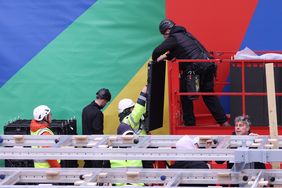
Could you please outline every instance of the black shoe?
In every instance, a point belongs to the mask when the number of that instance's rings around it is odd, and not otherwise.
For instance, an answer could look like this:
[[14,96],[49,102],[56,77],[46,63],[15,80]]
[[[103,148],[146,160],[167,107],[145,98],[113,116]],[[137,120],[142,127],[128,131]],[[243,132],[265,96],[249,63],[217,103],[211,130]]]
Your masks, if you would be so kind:
[[195,126],[195,123],[189,122],[184,122],[184,126]]

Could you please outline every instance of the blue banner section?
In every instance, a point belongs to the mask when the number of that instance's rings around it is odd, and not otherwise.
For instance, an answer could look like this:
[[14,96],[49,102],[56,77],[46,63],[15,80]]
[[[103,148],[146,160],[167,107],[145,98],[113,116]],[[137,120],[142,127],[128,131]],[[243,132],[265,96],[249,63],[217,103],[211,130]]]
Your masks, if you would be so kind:
[[11,1],[7,0],[0,0],[0,68],[0,87],[4,85],[10,78],[37,54],[71,24],[78,17],[98,0],[21,0],[15,0]]
[[281,0],[259,0],[259,2],[255,12],[248,29],[244,39],[241,45],[241,49],[247,46],[252,50],[282,50],[282,39],[281,35],[282,31],[282,26],[281,22],[282,14],[281,8],[282,2]]

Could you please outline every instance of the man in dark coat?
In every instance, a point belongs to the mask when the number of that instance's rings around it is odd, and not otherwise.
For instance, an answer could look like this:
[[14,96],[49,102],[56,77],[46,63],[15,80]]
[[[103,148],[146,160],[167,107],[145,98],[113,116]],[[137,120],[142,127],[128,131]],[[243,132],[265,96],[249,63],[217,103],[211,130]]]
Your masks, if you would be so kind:
[[[176,26],[174,22],[170,20],[166,19],[160,22],[159,28],[160,32],[164,36],[165,40],[157,47],[153,50],[152,57],[153,61],[160,62],[164,60],[181,59],[210,59],[212,58],[204,47],[191,33],[187,32],[185,28],[181,26]],[[200,92],[214,92],[214,79],[216,72],[216,65],[210,61],[205,63],[180,63],[181,82],[180,87],[181,92],[188,92],[187,83],[187,79],[190,73],[192,72],[200,76],[200,80]],[[215,96],[202,96],[204,102],[215,119],[218,123],[224,126],[229,126],[229,123],[227,122],[227,118],[221,105],[217,97]],[[184,125],[189,126],[195,125],[195,117],[193,111],[193,101],[187,96],[181,96],[183,115]]]
[[[109,90],[105,88],[103,88],[96,92],[96,99],[91,103],[84,108],[82,112],[82,131],[83,135],[92,135],[94,134],[99,135],[103,135],[104,126],[103,123],[104,118],[102,110],[111,99],[111,94]],[[84,167],[87,168],[92,168],[90,167],[97,168],[101,168],[103,165],[103,161],[94,161],[87,160],[85,163]]]

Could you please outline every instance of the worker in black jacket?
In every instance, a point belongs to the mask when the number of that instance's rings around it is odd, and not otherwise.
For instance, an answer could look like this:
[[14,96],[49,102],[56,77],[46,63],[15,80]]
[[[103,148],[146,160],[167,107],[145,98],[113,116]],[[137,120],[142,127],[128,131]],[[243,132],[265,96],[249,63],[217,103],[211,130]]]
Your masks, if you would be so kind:
[[[101,88],[96,94],[96,99],[91,103],[84,108],[82,112],[82,131],[83,135],[92,135],[94,134],[99,135],[103,135],[104,126],[103,123],[104,118],[102,110],[111,99],[111,94],[109,90],[105,88]],[[85,161],[85,163],[84,167],[86,168],[90,168],[92,167],[97,168],[101,168],[103,163],[103,161]]]
[[[160,62],[164,60],[181,59],[210,59],[212,58],[207,51],[203,46],[191,33],[187,32],[185,28],[181,26],[177,26],[174,22],[168,19],[164,19],[159,26],[160,33],[164,36],[165,40],[157,47],[153,50],[152,57],[153,61]],[[181,82],[180,87],[181,92],[189,92],[187,86],[187,79],[189,75],[192,72],[200,76],[199,91],[202,92],[214,92],[214,79],[216,72],[216,65],[212,62],[207,62],[205,63],[180,63]],[[224,126],[228,126],[230,125],[227,120],[227,118],[221,105],[217,97],[215,96],[202,96],[204,102],[215,119],[218,123]],[[193,111],[193,101],[187,96],[181,96],[182,107],[183,113],[183,117],[184,125],[189,126],[195,125],[195,117]]]

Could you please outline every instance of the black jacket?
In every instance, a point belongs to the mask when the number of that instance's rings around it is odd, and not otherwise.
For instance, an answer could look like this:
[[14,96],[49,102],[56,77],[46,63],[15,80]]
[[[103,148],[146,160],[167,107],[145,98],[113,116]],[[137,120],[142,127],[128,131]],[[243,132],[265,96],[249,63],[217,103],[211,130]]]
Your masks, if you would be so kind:
[[[174,59],[172,58],[181,59],[204,59],[211,58],[209,54],[202,44],[194,37],[191,33],[187,32],[185,28],[180,26],[176,26],[171,29],[171,30],[168,38],[163,41],[159,46],[155,48],[152,54],[152,58],[155,62],[159,56],[167,52],[168,50],[170,53],[166,55],[168,60]],[[179,68],[184,69],[185,69],[187,64],[182,64],[184,65]]]
[[85,107],[82,112],[82,131],[83,135],[100,134],[101,134],[102,136],[104,127],[103,124],[103,113],[101,112],[101,108],[94,100],[93,102]]
[[[104,127],[103,126],[103,113],[101,112],[101,108],[94,100],[93,102],[85,107],[82,112],[82,131],[83,135],[99,134],[102,135]],[[101,168],[103,167],[105,162],[107,162],[108,161],[104,161],[98,160],[100,161],[90,160],[85,160],[84,168]]]
[[209,168],[206,162],[204,161],[176,161],[171,167],[171,168],[182,169],[209,169]]

